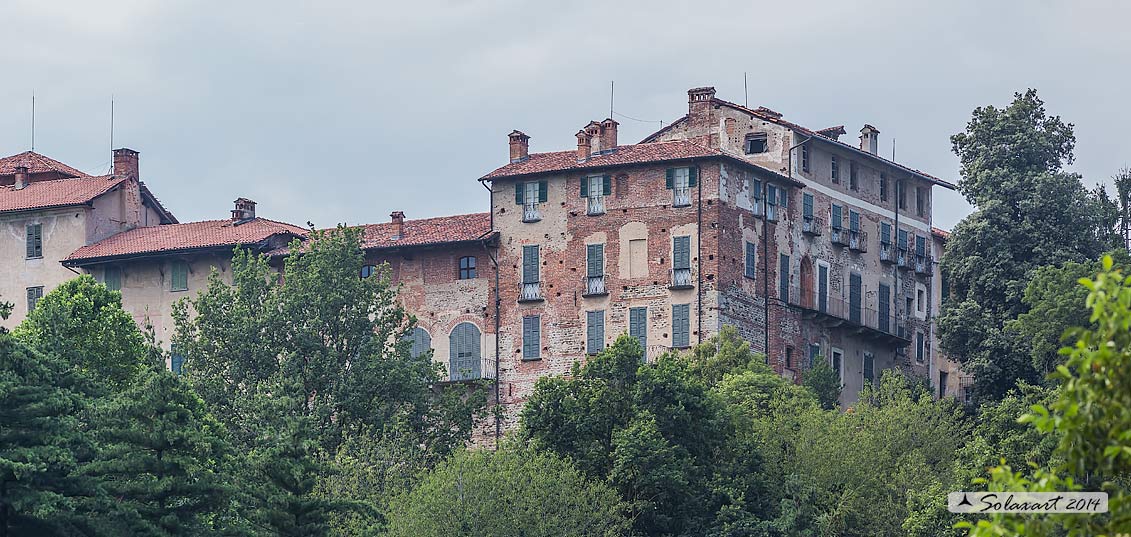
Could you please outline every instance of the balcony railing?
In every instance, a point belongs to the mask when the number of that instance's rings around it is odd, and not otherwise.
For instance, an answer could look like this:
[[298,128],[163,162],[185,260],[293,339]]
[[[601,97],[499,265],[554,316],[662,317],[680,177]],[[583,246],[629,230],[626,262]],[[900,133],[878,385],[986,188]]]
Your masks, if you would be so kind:
[[693,287],[690,268],[676,268],[670,270],[670,283],[669,288],[673,290],[688,289],[694,288]]
[[861,252],[868,252],[868,235],[866,231],[853,230],[849,230],[849,248],[854,251]]
[[820,236],[824,225],[824,221],[822,218],[813,216],[807,216],[803,218],[802,225],[802,233],[815,236]]
[[884,263],[895,263],[894,250],[891,243],[882,243],[881,241],[879,253],[880,261]]
[[519,295],[518,302],[532,302],[545,300],[542,293],[541,282],[525,282],[520,284]]
[[804,294],[800,288],[793,286],[790,290],[791,295],[800,297],[799,305],[811,315],[838,325],[842,323],[847,327],[860,329],[877,337],[896,338],[904,345],[910,342],[910,336],[913,332],[909,323],[909,318],[904,315],[896,316],[892,313],[894,309],[889,307],[886,312],[874,307],[866,307],[862,301],[870,294],[863,289],[860,298],[862,302],[855,308],[848,297],[833,296],[819,297],[812,289],[806,289]]
[[608,293],[606,286],[606,275],[596,275],[594,276],[584,276],[584,282],[585,286],[583,294],[584,297],[591,297],[607,295]]
[[753,207],[752,211],[755,216],[762,216],[763,212],[763,201],[760,199],[753,199]]
[[777,221],[779,214],[778,206],[773,204],[768,204],[766,207],[766,217],[767,221]]
[[495,378],[495,360],[493,355],[489,355],[486,349],[481,349],[481,357],[477,359],[473,358],[465,358],[457,359],[454,364],[450,361],[445,365],[445,369],[449,371],[443,382],[452,383],[480,380],[490,380]]
[[691,205],[691,196],[689,187],[675,187],[673,190],[673,196],[672,207],[686,207]]
[[587,208],[587,215],[600,215],[605,213],[604,195],[592,195],[588,197]]
[[911,268],[911,257],[909,253],[906,249],[900,248],[896,248],[896,265],[900,268],[908,269]]
[[933,259],[928,255],[916,255],[914,262],[914,269],[917,274],[926,275],[932,275],[932,269]]
[[522,221],[525,223],[536,222],[541,220],[541,216],[538,204],[529,202],[524,204]]
[[833,245],[848,246],[849,243],[848,238],[848,230],[838,227],[832,227],[830,230],[830,239]]

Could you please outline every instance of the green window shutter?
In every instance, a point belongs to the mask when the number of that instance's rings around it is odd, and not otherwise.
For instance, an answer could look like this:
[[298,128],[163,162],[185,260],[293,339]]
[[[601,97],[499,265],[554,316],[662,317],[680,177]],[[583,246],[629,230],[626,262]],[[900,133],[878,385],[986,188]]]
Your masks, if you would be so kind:
[[901,229],[897,231],[898,243],[898,248],[901,250],[906,250],[908,245],[908,231]]
[[921,236],[917,236],[915,241],[916,247],[916,255],[921,256],[925,256],[925,237]]
[[641,346],[645,351],[645,359],[647,352],[647,307],[638,307],[636,308],[631,308],[629,314],[629,335],[637,339]]
[[528,360],[533,359],[538,359],[540,356],[540,316],[525,316],[523,319],[523,358]]
[[586,350],[588,354],[597,354],[604,348],[604,310],[592,311],[587,312],[587,337]]
[[672,347],[688,347],[690,343],[689,332],[690,323],[689,322],[689,304],[672,305]]
[[690,236],[673,237],[673,268],[678,269],[690,269]]
[[604,175],[602,178],[603,195],[610,196],[612,191],[611,176],[609,175]]
[[813,205],[814,199],[812,194],[805,193],[807,194],[803,194],[803,216],[810,219],[813,215]]
[[779,204],[783,209],[787,208],[788,204],[788,193],[787,189],[783,187],[779,187]]
[[745,276],[749,278],[756,278],[756,244],[749,242],[745,242]]
[[688,168],[688,187],[694,187],[697,185],[698,177],[698,168],[694,166]]
[[890,288],[887,284],[881,283],[878,288],[878,305],[877,303],[878,322],[880,330],[886,332],[890,332]]
[[42,257],[42,224],[28,224],[25,229],[26,233],[26,257],[31,258]]
[[860,215],[858,212],[849,210],[850,230],[855,231],[860,231]]
[[598,277],[603,274],[604,264],[604,244],[591,244],[587,246],[587,276],[592,277]]
[[766,201],[768,205],[777,205],[778,201],[778,186],[767,183],[766,187],[767,199]]
[[525,183],[517,182],[515,185],[515,203],[521,206],[524,202],[524,195]]
[[891,225],[886,222],[881,222],[881,244],[890,244],[891,238]]
[[666,170],[666,188],[670,190],[674,188],[674,177],[675,171],[672,167]]
[[850,309],[849,316],[851,321],[860,324],[862,319],[862,280],[860,275],[853,272],[850,276],[849,303]]
[[788,302],[789,296],[790,268],[790,257],[785,254],[780,254],[779,267],[779,297],[784,301]]
[[541,204],[547,202],[548,196],[548,188],[547,181],[539,181],[539,198],[538,200]]
[[830,226],[834,229],[840,229],[842,225],[842,207],[835,204],[831,206],[831,213]]
[[104,273],[103,282],[108,289],[118,291],[121,289],[121,271],[120,267],[112,266],[106,266],[104,269]]
[[589,178],[588,176],[582,177],[580,187],[580,198],[587,198],[589,195]]
[[411,342],[410,355],[415,358],[423,355],[431,349],[431,341],[429,333],[419,326],[414,328],[411,337]]
[[755,179],[753,182],[754,199],[760,201],[762,198],[763,191],[762,190],[762,181]]
[[528,245],[523,247],[523,283],[535,283],[539,281],[539,246],[535,245]]
[[31,258],[36,257],[34,243],[35,242],[34,235],[34,225],[27,225],[25,230],[26,246],[26,257]]
[[188,265],[183,261],[176,260],[172,262],[171,273],[171,291],[183,291],[188,289]]

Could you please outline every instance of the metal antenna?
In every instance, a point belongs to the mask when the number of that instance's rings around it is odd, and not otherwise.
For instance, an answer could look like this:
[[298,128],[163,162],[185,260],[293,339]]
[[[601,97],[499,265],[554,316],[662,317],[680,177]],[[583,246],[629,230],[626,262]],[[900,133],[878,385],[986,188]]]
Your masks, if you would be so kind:
[[35,151],[35,97],[34,92],[32,92],[31,105],[31,151]]
[[893,136],[892,143],[892,162],[896,161],[896,140]]
[[744,107],[749,108],[748,97],[748,89],[747,72],[744,72]]
[[610,81],[610,107],[609,118],[613,118],[614,89],[615,81]]
[[114,139],[114,119],[115,114],[114,107],[114,96],[112,93],[111,97],[110,124],[110,137],[111,163],[109,173],[113,171],[113,161]]

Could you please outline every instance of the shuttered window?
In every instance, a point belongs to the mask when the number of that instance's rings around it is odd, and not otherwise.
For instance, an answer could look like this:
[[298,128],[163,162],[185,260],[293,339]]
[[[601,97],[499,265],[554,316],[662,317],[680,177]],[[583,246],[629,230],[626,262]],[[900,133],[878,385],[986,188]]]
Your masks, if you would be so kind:
[[177,344],[172,344],[170,348],[170,368],[171,372],[177,375],[183,374],[183,367],[185,359]]
[[926,245],[924,236],[917,236],[915,240],[916,254],[918,256],[926,256],[925,247]]
[[604,175],[602,176],[590,176],[582,178],[580,182],[580,196],[584,198],[601,195],[607,196],[611,195],[612,188],[611,175]]
[[690,304],[677,304],[672,306],[672,347],[680,348],[690,347],[690,321],[689,316],[690,308]]
[[842,227],[843,219],[842,206],[834,204],[831,207],[831,212],[830,225],[832,229],[839,229]]
[[587,246],[587,277],[599,277],[603,275],[604,271],[604,244],[591,244]]
[[409,336],[411,342],[410,353],[411,357],[419,357],[425,354],[431,350],[431,338],[429,333],[417,325]]
[[548,198],[548,186],[547,181],[539,181],[537,182],[519,182],[515,184],[515,198],[516,204],[521,205],[525,203],[545,203]]
[[818,286],[817,291],[818,307],[819,311],[824,312],[828,311],[827,310],[829,285],[828,270],[828,266],[823,264],[818,266]]
[[760,202],[762,198],[763,191],[762,190],[762,181],[757,179],[752,179],[753,191],[753,198],[756,202]]
[[751,242],[745,242],[745,277],[753,279],[756,279],[756,245]]
[[897,233],[898,241],[898,249],[902,250],[906,250],[908,247],[908,231],[900,229]]
[[850,321],[859,324],[862,322],[862,279],[860,274],[850,273],[849,298],[849,305],[850,309],[849,314]]
[[171,291],[183,291],[188,290],[188,265],[185,261],[175,260],[171,262]]
[[523,328],[522,351],[524,360],[535,360],[540,359],[541,338],[540,337],[540,316],[523,316]]
[[878,289],[878,322],[880,330],[888,333],[892,332],[890,325],[890,305],[891,295],[889,285],[880,282]]
[[636,307],[629,310],[629,336],[636,338],[642,348],[645,352],[645,358],[647,354],[647,307]]
[[779,205],[783,210],[787,208],[788,204],[788,193],[787,189],[783,187],[779,187],[778,191],[779,199]]
[[539,282],[539,245],[527,245],[523,247],[523,258],[522,273],[523,283],[535,283]]
[[470,323],[464,322],[455,327],[450,336],[450,380],[465,380],[482,378],[481,363],[480,332],[476,326]]
[[586,341],[586,350],[587,354],[594,355],[600,352],[604,347],[604,323],[605,321],[604,310],[592,311],[587,312]]
[[891,224],[885,222],[881,222],[880,227],[880,240],[881,244],[891,244]]
[[814,199],[812,194],[805,193],[803,196],[803,218],[812,218],[814,213],[813,207]]
[[27,308],[27,312],[30,314],[35,308],[37,303],[43,296],[44,287],[40,286],[30,287],[26,288]]
[[673,238],[673,268],[678,269],[690,269],[690,236],[678,236]]
[[879,180],[880,202],[886,202],[888,198],[888,184],[886,174],[880,173]]
[[916,362],[923,363],[925,359],[925,343],[924,336],[923,332],[916,332]]
[[38,223],[34,224],[28,224],[25,229],[26,233],[26,258],[37,258],[42,257],[43,253],[42,248],[42,225]]
[[779,201],[778,186],[771,184],[766,184],[767,200],[768,205],[777,205]]
[[779,297],[784,301],[788,303],[789,299],[790,267],[790,257],[785,254],[780,254],[779,263]]
[[697,186],[698,179],[697,174],[697,168],[693,167],[685,167],[681,168],[669,168],[666,172],[666,188],[670,189],[677,188],[684,188]]
[[849,229],[854,232],[858,232],[860,229],[860,214],[854,210],[850,210],[849,213],[850,226]]
[[850,161],[850,189],[854,190],[858,190],[858,172],[857,165],[855,161]]
[[867,351],[863,351],[863,377],[866,383],[874,383],[874,357],[873,353]]
[[838,161],[836,155],[831,155],[831,181],[834,183],[839,183],[839,170]]
[[811,369],[815,365],[818,358],[821,354],[820,349],[821,349],[820,344],[816,343],[810,343],[808,347],[809,348],[808,357],[808,365]]
[[109,290],[120,291],[122,286],[121,281],[122,272],[120,267],[110,265],[103,268],[103,283]]

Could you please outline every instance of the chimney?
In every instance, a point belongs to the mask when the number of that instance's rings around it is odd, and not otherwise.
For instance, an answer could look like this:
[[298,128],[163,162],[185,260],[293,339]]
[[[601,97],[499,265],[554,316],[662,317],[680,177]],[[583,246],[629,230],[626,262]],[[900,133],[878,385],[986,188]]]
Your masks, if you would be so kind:
[[235,207],[230,214],[232,214],[231,219],[237,222],[256,218],[255,212],[256,202],[246,198],[241,197],[234,201]]
[[860,141],[860,149],[873,154],[878,154],[878,135],[880,131],[871,125],[865,124],[861,130]]
[[127,148],[121,148],[113,150],[113,175],[120,177],[127,177],[136,179],[139,177],[138,152]]
[[510,162],[515,163],[523,161],[527,159],[529,155],[529,136],[522,132],[514,129],[508,136],[509,142]]
[[619,124],[611,118],[608,118],[601,122],[601,137],[602,151],[607,152],[613,151],[617,148],[618,144],[617,129]]
[[590,136],[590,155],[597,155],[601,153],[603,149],[601,135],[601,124],[595,121],[592,121],[584,127],[584,131]]
[[393,240],[399,240],[403,238],[404,234],[404,212],[400,211],[395,211],[391,213],[391,221],[393,228]]
[[689,102],[689,113],[693,113],[699,110],[707,109],[714,98],[716,92],[714,87],[701,87],[688,90]]
[[28,185],[28,171],[27,167],[21,166],[15,167],[14,190],[20,190],[24,188]]
[[584,129],[578,131],[576,135],[578,140],[577,151],[577,158],[578,162],[583,162],[589,159],[591,146],[591,137]]

